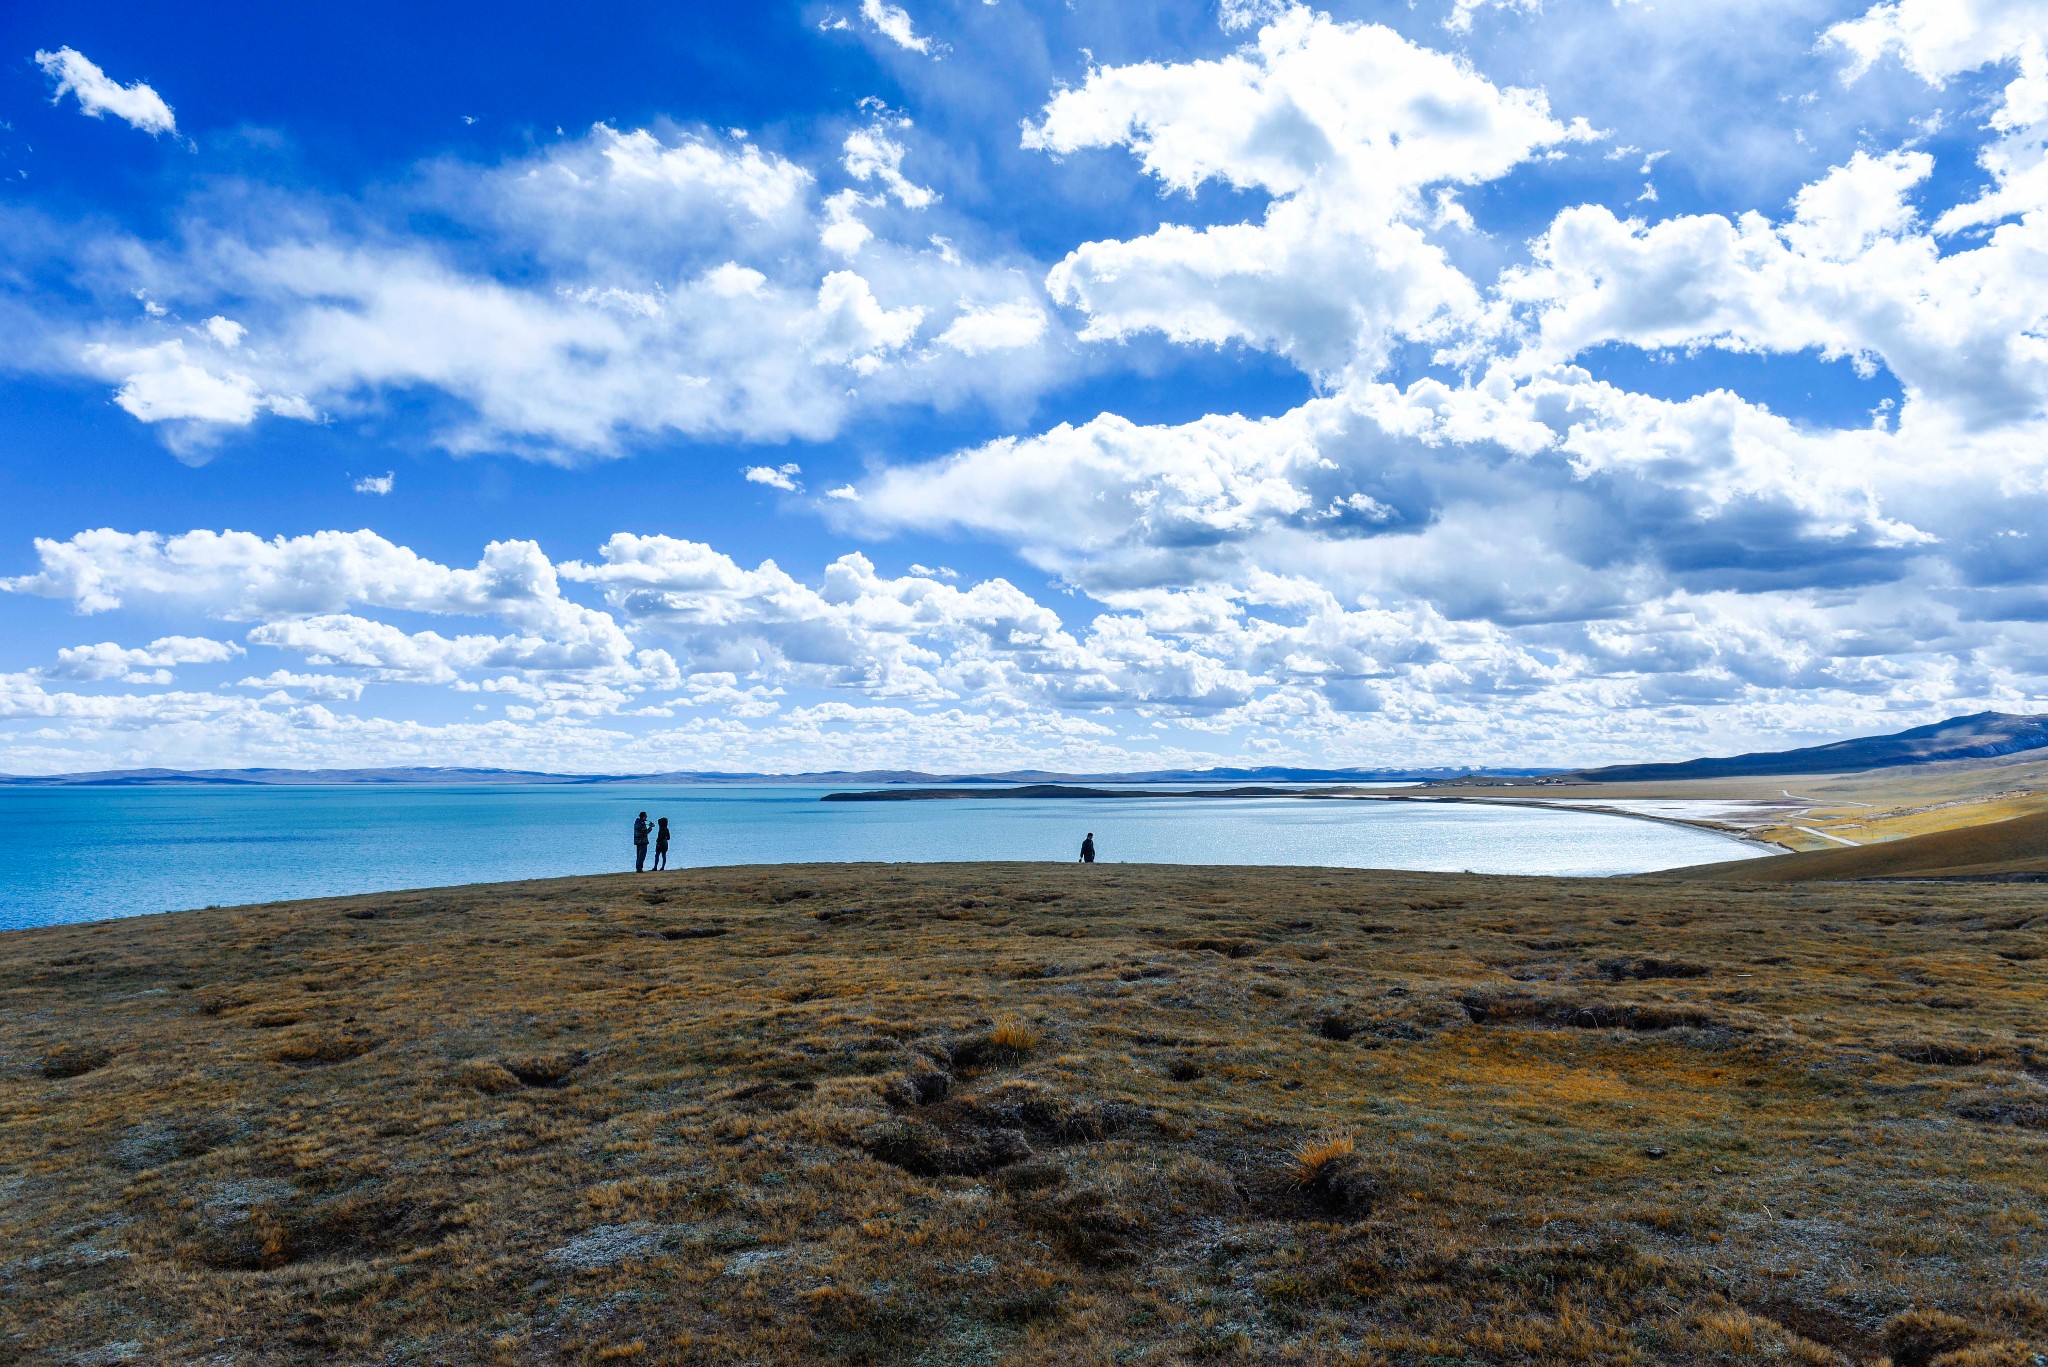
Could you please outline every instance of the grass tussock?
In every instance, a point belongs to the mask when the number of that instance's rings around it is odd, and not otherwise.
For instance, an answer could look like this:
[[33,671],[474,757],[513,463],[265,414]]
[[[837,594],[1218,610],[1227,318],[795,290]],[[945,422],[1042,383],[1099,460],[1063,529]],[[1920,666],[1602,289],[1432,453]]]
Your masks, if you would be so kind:
[[37,1067],[40,1076],[47,1080],[66,1080],[81,1077],[105,1067],[113,1057],[109,1050],[89,1046],[59,1045],[43,1055]]
[[959,1041],[951,1050],[951,1064],[958,1072],[971,1073],[984,1069],[1009,1067],[1020,1063],[1039,1047],[1042,1037],[1035,1028],[1015,1017],[1006,1017],[988,1030]]
[[1636,958],[1619,958],[1604,960],[1597,966],[1601,976],[1612,982],[1653,980],[1658,979],[1695,979],[1709,976],[1711,971],[1706,965],[1689,962],[1651,957]]
[[1362,1215],[1379,1200],[1383,1189],[1382,1178],[1361,1152],[1355,1138],[1348,1134],[1326,1134],[1302,1141],[1293,1149],[1284,1167],[1284,1178],[1294,1193],[1307,1200],[1320,1214],[1346,1218]]
[[1275,870],[955,866],[682,871],[209,911],[0,937],[0,1359],[142,1361],[784,1364],[1286,1363],[1315,1367],[1633,1367],[1669,1363],[2018,1367],[2048,1349],[2048,1303],[2028,1274],[2048,1262],[2047,1063],[2037,1025],[2048,1013],[2048,890],[2031,886],[1762,888]]
[[1975,1344],[1983,1337],[1975,1325],[1957,1316],[1937,1310],[1915,1308],[1898,1315],[1884,1326],[1882,1344],[1894,1367],[1927,1367]]
[[519,1054],[499,1060],[501,1068],[521,1085],[531,1088],[556,1088],[566,1085],[589,1060],[589,1055],[580,1049],[559,1052]]
[[1036,1029],[1015,1017],[1009,1017],[999,1022],[988,1034],[987,1048],[990,1055],[1008,1062],[1020,1061],[1038,1048],[1042,1037]]
[[452,1069],[452,1079],[455,1085],[468,1088],[486,1095],[499,1095],[515,1091],[525,1084],[502,1063],[495,1060],[479,1060],[466,1060]]
[[661,939],[672,942],[676,941],[713,938],[728,934],[729,927],[718,924],[701,924],[675,927],[665,927],[654,933]]
[[1574,1029],[1652,1031],[1683,1029],[1728,1029],[1731,1023],[1715,1013],[1694,1007],[1656,1003],[1620,1002],[1566,995],[1545,996],[1503,991],[1479,991],[1463,994],[1460,1005],[1473,1023],[1539,1025]]
[[1950,1111],[1964,1119],[1982,1124],[2009,1125],[2032,1130],[2048,1131],[2048,1099],[2037,1086],[2024,1091],[2010,1089],[2001,1092],[1966,1095],[1950,1103]]
[[1021,1131],[997,1126],[945,1126],[917,1118],[890,1118],[862,1131],[861,1144],[871,1156],[919,1177],[956,1176],[976,1177],[988,1175],[1032,1156],[1033,1149]]
[[2013,1058],[2011,1052],[2002,1047],[1944,1041],[1930,1041],[1906,1045],[1893,1050],[1897,1056],[1910,1062],[1943,1067],[1972,1067]]
[[269,1054],[275,1062],[298,1067],[315,1067],[346,1062],[361,1057],[377,1047],[381,1041],[367,1032],[314,1030],[295,1034],[278,1042]]

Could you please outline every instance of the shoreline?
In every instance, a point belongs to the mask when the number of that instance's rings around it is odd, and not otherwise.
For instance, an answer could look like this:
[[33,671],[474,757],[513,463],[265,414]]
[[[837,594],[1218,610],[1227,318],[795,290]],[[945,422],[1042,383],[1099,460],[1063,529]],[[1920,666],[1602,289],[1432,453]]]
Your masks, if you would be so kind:
[[[1459,802],[1594,813],[1660,823],[1705,831],[1748,844],[1766,847],[1780,854],[1797,853],[1789,847],[1756,834],[1742,827],[1709,821],[1631,811],[1601,804],[1594,800],[1580,800],[1569,804],[1560,800],[1485,797],[1459,798],[1409,798],[1405,800]],[[1404,800],[1398,796],[1378,800]]]
[[[222,906],[264,906],[339,896],[368,896],[556,877],[593,877],[632,866],[606,861],[602,844],[571,842],[504,863],[403,858],[393,867],[290,867],[248,876],[238,867],[214,867],[205,859],[133,882],[118,896],[76,896],[35,869],[25,869],[25,882],[0,892],[0,930],[57,924],[87,924]],[[1523,819],[1508,824],[1515,853],[1501,853],[1483,832],[1472,838],[1425,838],[1426,848],[1379,844],[1367,830],[1338,852],[1317,843],[1290,851],[1290,863],[1254,863],[1248,866],[1338,870],[1372,866],[1394,872],[1418,859],[1435,859],[1437,869],[1410,869],[1416,873],[1462,873],[1477,862],[1490,868],[1472,877],[1578,877],[1616,879],[1779,854],[1780,848],[1725,826],[1604,807],[1462,795],[1297,791],[1283,794],[1329,801],[1392,801],[1545,807],[1603,818],[1623,816],[1743,842],[1740,847],[1680,848],[1628,857],[1632,848],[1662,844],[1659,838],[1618,828],[1578,828],[1584,856],[1559,863],[1543,856],[1544,834]],[[999,839],[1002,849],[947,837],[909,850],[862,840],[778,840],[775,848],[735,848],[729,838],[686,842],[679,868],[868,864],[900,868],[982,862],[990,856],[1058,861],[1039,841],[1025,847]],[[1122,850],[1124,857],[1167,867],[1222,852],[1200,840],[1181,839]],[[1407,806],[1413,816],[1355,814],[1336,823],[1344,828],[1441,824],[1463,827],[1476,818],[1430,818]],[[1004,813],[974,810],[942,824],[957,831],[1013,826]],[[1275,829],[1315,823],[1306,813],[1270,805],[1263,823]],[[1140,823],[1179,828],[1205,814],[1154,809],[1155,819],[1125,812]],[[1235,859],[1226,863],[1185,863],[1179,867],[1240,867]],[[912,827],[925,820],[904,812]]]
[[[1263,786],[1245,786],[1212,790],[1115,790],[1077,785],[1042,784],[990,790],[931,788],[830,793],[819,800],[829,802],[905,802],[961,800],[1065,800],[1202,799],[1358,801],[1485,805],[1587,813],[1651,822],[1703,831],[1784,854],[1796,853],[1790,847],[1729,823],[1628,810],[1591,799],[1451,795],[1363,790],[1356,788],[1286,789]],[[1666,801],[1697,800],[1681,798]]]

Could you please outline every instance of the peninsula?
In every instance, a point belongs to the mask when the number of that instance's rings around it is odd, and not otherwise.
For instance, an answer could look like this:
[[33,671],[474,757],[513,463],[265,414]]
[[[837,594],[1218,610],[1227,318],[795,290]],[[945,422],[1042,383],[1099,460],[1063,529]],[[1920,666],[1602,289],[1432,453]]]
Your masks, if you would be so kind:
[[1353,800],[1486,803],[1562,807],[1695,826],[1793,852],[1848,848],[2002,822],[2048,811],[2048,720],[1986,712],[1898,733],[1791,751],[1572,772],[1542,771],[1522,775],[1479,774],[1392,786],[1366,783],[1158,787],[1039,783],[1003,786],[980,780],[943,786],[894,786],[828,794],[824,801],[1232,799]]

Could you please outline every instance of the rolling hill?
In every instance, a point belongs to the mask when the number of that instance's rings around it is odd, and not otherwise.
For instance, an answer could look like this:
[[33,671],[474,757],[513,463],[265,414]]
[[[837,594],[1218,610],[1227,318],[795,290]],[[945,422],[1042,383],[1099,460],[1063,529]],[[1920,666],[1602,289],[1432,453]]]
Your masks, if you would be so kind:
[[1841,773],[1969,759],[1988,759],[2048,747],[2048,716],[1985,712],[1885,735],[1847,740],[1808,748],[1677,762],[1610,766],[1563,775],[1566,782],[1635,783],[1696,779]]
[[1031,863],[748,867],[562,879],[196,911],[0,934],[0,1362],[429,1363],[825,1367],[1276,1363],[1299,1367],[1647,1367],[1648,1363],[2022,1367],[2048,1348],[2048,1188],[2044,1182],[2048,922],[2035,887],[1785,887],[1277,869]]
[[1807,852],[1777,858],[1698,866],[1650,876],[1662,879],[1775,883],[1885,879],[1962,879],[1986,881],[2048,881],[2048,811],[2014,818],[1856,847]]

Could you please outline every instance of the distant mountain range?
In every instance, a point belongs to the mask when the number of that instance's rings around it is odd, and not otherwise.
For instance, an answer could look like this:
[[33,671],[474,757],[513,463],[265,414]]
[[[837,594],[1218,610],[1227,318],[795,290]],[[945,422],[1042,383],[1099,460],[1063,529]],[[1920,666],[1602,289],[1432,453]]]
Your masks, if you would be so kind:
[[1653,782],[1726,777],[1755,777],[1850,772],[1960,760],[1995,758],[2048,746],[2048,715],[2022,715],[1985,712],[1886,735],[1854,739],[1808,748],[1687,761],[1614,766],[1573,772],[1563,777],[1570,782]]
[[[666,783],[760,785],[773,784],[868,785],[992,783],[1321,782],[1426,782],[1469,774],[1471,769],[1324,769],[1277,767],[1161,770],[1083,774],[1030,770],[954,775],[905,770],[819,771],[790,774],[706,771],[679,771],[610,775],[572,775],[499,769],[414,767],[331,770],[247,769],[183,770],[152,768],[38,776],[0,776],[0,786],[225,786],[358,785],[393,786],[526,784],[575,785]],[[1553,771],[1541,769],[1490,770],[1507,776],[1536,776]]]
[[[579,775],[498,769],[411,767],[315,770],[257,768],[193,770],[150,768],[39,776],[0,776],[0,786],[172,786],[592,784],[775,784],[888,786],[949,784],[1254,783],[1428,783],[1473,778],[1483,771],[1468,767],[1384,769],[1266,766],[1092,773],[1027,770],[958,774],[908,770],[816,771],[788,774],[686,770],[614,775]],[[1846,772],[1957,760],[1993,758],[2048,747],[2048,717],[1985,712],[1883,736],[1861,738],[1801,749],[1678,762],[1623,765],[1574,771],[1540,768],[1487,768],[1486,778],[1548,777],[1567,782],[1634,782]]]

